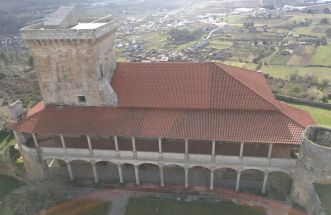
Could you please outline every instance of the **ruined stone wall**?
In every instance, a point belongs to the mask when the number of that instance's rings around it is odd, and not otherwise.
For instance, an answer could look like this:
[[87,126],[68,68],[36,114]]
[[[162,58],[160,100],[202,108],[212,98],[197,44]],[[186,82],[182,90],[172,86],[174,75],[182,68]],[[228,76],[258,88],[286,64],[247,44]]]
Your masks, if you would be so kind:
[[[330,163],[331,159],[331,147],[324,146],[323,142],[324,143],[331,140],[325,138],[330,137],[331,129],[323,128],[313,126],[306,129],[302,136],[302,145],[300,151],[300,156],[297,162],[296,168],[294,174],[294,180],[292,192],[292,198],[299,203],[303,205],[308,209],[312,209],[314,202],[314,196],[316,195],[313,183],[325,182],[329,179],[331,182],[331,167]],[[310,211],[311,214],[314,211]]]

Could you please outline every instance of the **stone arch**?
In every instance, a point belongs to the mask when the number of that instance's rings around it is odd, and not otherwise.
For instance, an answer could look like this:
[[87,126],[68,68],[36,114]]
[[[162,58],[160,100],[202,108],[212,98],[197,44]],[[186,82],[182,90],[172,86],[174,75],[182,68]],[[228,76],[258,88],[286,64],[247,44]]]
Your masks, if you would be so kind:
[[208,167],[198,166],[193,166],[189,168],[188,175],[188,182],[189,186],[198,186],[209,187],[210,185],[210,169],[206,168]]
[[121,167],[123,178],[124,183],[134,184],[136,183],[135,172],[135,165],[128,163],[125,163],[121,164]]
[[215,169],[214,176],[214,187],[218,187],[231,189],[235,189],[236,185],[237,176],[237,172],[235,169],[231,168],[224,167],[222,168]]
[[240,183],[240,190],[242,191],[256,193],[260,193],[262,189],[264,177],[264,171],[263,171],[259,169],[246,169],[241,172]]
[[159,166],[154,164],[148,163],[143,163],[138,166],[139,178],[141,184],[153,184],[160,185],[160,173]]
[[93,170],[91,162],[84,160],[71,160],[70,163],[72,170],[74,179],[80,181],[85,181],[92,182],[94,181],[94,177]]
[[99,180],[101,183],[105,183],[116,184],[120,183],[120,181],[117,164],[107,161],[99,161],[97,162],[96,163],[96,167]]
[[184,167],[179,165],[174,164],[172,165],[165,165],[163,168],[164,177],[164,181],[165,185],[180,185],[184,186],[185,184],[185,169]]
[[283,171],[273,171],[268,173],[267,189],[268,195],[269,195],[273,198],[279,200],[285,200],[288,198],[291,191],[293,180],[291,176],[287,173]]
[[45,159],[44,158],[43,163],[44,161],[47,167],[49,176],[53,177],[68,178],[69,178],[69,174],[66,161],[61,159],[53,158],[48,158],[50,159]]

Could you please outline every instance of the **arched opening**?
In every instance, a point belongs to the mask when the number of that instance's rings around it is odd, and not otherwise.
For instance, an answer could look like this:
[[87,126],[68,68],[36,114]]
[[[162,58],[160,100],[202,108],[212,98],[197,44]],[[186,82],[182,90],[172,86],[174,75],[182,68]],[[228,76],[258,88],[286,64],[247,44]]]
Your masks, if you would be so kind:
[[70,162],[71,168],[72,168],[73,176],[76,181],[84,181],[93,182],[94,180],[94,176],[93,172],[92,165],[90,162],[79,160],[75,160]]
[[210,171],[208,168],[204,167],[197,166],[195,167],[191,167],[189,170],[188,176],[188,180],[189,186],[202,186],[209,187],[210,183]]
[[281,200],[285,200],[288,198],[291,191],[293,180],[291,176],[284,172],[278,171],[274,171],[276,172],[270,172],[268,176],[267,191],[269,196],[274,199]]
[[105,161],[101,161],[96,163],[96,167],[98,175],[99,181],[102,183],[118,184],[120,182],[117,165],[113,163]]
[[69,179],[69,174],[66,162],[62,160],[58,159],[46,159],[48,160],[44,160],[44,161],[48,168],[48,173],[50,177],[54,177],[67,178]]
[[261,193],[263,184],[264,176],[264,172],[260,170],[254,169],[248,169],[241,172],[240,185],[240,191],[255,193],[257,193],[255,194]]
[[134,184],[136,183],[135,172],[134,165],[130,164],[122,164],[121,166],[123,178],[123,180],[125,183]]
[[147,164],[142,164],[138,166],[139,171],[139,175],[140,183],[143,184],[155,184],[160,185],[160,171],[158,166],[153,164],[145,163]]
[[164,179],[165,186],[166,185],[180,185],[184,186],[185,184],[185,170],[183,167],[176,165],[169,165],[163,167]]
[[216,169],[214,173],[214,187],[216,188],[218,187],[231,189],[235,189],[237,176],[237,171],[233,169],[229,168],[219,168],[221,169]]

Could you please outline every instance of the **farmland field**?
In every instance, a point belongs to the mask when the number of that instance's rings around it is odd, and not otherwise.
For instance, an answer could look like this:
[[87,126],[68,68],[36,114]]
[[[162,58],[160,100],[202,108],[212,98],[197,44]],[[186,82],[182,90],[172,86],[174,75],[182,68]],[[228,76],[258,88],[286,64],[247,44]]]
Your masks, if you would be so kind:
[[331,127],[331,110],[328,110],[320,108],[309,106],[305,105],[288,103],[290,105],[298,108],[304,110],[308,111],[314,119],[318,125],[323,126]]
[[312,65],[330,66],[331,66],[331,60],[330,62],[331,56],[331,45],[329,44],[330,45],[322,46],[318,47],[317,51],[315,55],[312,60]]
[[261,70],[265,73],[271,75],[272,77],[279,78],[288,79],[291,74],[306,75],[312,75],[316,76],[319,80],[325,79],[330,81],[331,83],[331,68],[321,67],[309,67],[291,66],[271,65],[264,65]]

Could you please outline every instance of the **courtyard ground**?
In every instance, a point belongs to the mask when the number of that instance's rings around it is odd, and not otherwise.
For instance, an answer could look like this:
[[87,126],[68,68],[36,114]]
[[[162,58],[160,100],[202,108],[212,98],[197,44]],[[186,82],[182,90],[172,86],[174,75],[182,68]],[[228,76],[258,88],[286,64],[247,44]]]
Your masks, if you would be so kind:
[[232,214],[241,215],[266,215],[265,211],[262,209],[251,208],[249,207],[228,202],[218,203],[188,202],[179,201],[173,200],[164,200],[148,198],[132,198],[129,202],[125,215],[217,215],[228,215]]
[[7,194],[11,192],[13,190],[21,186],[21,182],[11,177],[3,175],[0,175],[0,214],[3,214],[2,210],[2,204],[3,200]]
[[331,215],[331,206],[330,202],[331,196],[331,184],[315,184],[315,188],[318,194],[323,207],[325,211],[326,215]]

